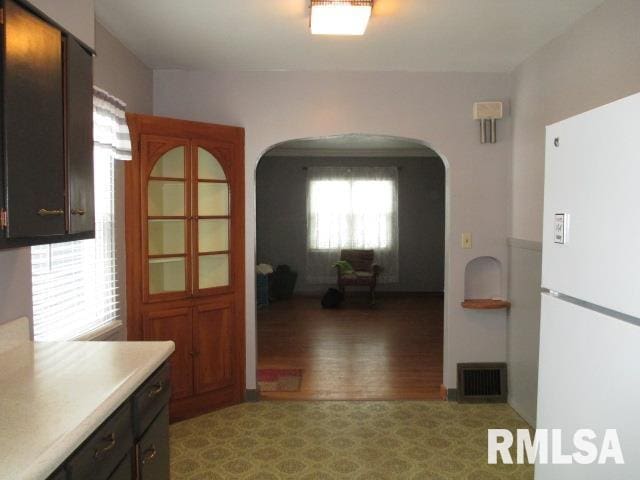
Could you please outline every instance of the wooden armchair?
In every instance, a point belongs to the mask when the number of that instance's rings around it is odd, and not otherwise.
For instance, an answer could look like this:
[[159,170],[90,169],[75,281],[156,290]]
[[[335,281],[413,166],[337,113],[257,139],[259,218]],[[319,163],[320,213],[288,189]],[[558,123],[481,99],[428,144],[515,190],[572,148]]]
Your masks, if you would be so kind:
[[379,266],[373,263],[374,257],[374,250],[341,250],[340,259],[349,262],[353,268],[353,272],[343,272],[339,266],[336,266],[337,272],[337,281],[338,289],[344,294],[346,286],[368,286],[370,291],[371,300],[371,304],[375,304],[375,290],[377,282],[377,278],[381,270]]

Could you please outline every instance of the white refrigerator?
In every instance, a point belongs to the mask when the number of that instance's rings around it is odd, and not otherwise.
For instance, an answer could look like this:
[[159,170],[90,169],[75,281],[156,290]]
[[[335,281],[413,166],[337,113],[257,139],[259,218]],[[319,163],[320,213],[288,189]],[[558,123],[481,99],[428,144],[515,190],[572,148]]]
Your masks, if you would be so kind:
[[562,453],[569,454],[577,451],[573,444],[573,435],[579,429],[593,429],[597,436],[593,442],[599,450],[606,429],[616,429],[625,463],[621,466],[609,458],[606,464],[536,464],[535,480],[627,480],[640,479],[640,93],[546,127],[546,147],[541,316],[537,418],[537,429],[562,429]]

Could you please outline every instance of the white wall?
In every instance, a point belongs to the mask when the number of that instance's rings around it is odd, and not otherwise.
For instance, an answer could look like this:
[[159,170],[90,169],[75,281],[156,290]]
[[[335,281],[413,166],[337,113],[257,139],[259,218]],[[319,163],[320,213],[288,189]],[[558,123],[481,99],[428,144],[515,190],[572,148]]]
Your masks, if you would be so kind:
[[640,29],[637,22],[640,17],[640,2],[636,0],[609,0],[584,17],[564,34],[548,44],[517,68],[513,73],[512,113],[513,117],[513,180],[512,237],[540,241],[542,236],[543,187],[545,126],[612,101],[640,91]]
[[[464,272],[466,263],[475,256],[491,255],[506,265],[507,207],[509,192],[509,165],[512,148],[509,117],[499,124],[499,143],[480,145],[478,127],[471,117],[472,103],[481,100],[504,100],[509,91],[509,77],[501,74],[441,74],[386,72],[351,73],[339,72],[264,72],[216,73],[177,71],[156,71],[154,75],[154,113],[160,115],[246,127],[246,185],[247,339],[247,388],[255,388],[256,343],[255,330],[255,294],[253,265],[255,260],[255,167],[262,154],[274,144],[291,139],[337,134],[358,133],[391,135],[422,140],[438,152],[448,165],[449,226],[447,240],[445,346],[445,384],[455,388],[455,363],[465,361],[504,361],[506,357],[506,313],[465,311],[459,306],[464,294]],[[462,231],[473,232],[474,249],[462,250],[458,244]]]
[[67,30],[89,47],[94,48],[95,44],[94,29],[94,0],[27,0],[35,7],[54,21]]
[[[126,110],[130,112],[152,114],[153,88],[153,72],[132,53],[100,23],[96,22],[95,26],[96,44],[96,55],[94,59],[94,84],[120,99],[127,104]],[[120,314],[124,327],[109,338],[111,340],[126,339],[126,247],[124,223],[125,219],[125,167],[124,162],[116,162],[115,171],[115,188],[116,196],[115,200],[117,271],[121,301],[121,309]]]
[[537,388],[538,342],[540,301],[539,296],[541,256],[528,248],[522,248],[522,239],[535,242],[534,249],[541,249],[544,169],[545,126],[555,122],[636,92],[640,91],[640,2],[636,0],[609,0],[582,18],[562,35],[545,46],[515,69],[512,75],[513,84],[512,97],[513,132],[511,236],[517,240],[510,247],[510,295],[512,303],[508,324],[508,333],[510,380],[510,402],[524,418],[534,420],[536,407],[530,396],[533,388]]
[[94,84],[122,100],[127,104],[127,111],[138,113],[152,113],[153,91],[153,71],[145,65],[101,24],[96,21],[95,26],[96,48],[96,55],[94,59]]
[[507,356],[509,372],[509,404],[531,425],[536,425],[540,321],[540,294],[542,249],[540,243],[523,240],[509,239],[509,264],[508,295],[512,305],[509,314],[507,325]]
[[22,317],[32,318],[31,275],[30,249],[25,248],[0,251],[0,324]]

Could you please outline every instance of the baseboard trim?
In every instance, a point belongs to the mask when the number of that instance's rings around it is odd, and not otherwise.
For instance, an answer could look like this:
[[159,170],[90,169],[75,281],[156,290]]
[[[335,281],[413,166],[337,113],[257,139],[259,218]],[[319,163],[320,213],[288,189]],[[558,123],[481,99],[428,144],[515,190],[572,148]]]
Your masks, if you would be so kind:
[[536,421],[535,420],[535,411],[533,416],[528,415],[526,409],[522,408],[518,402],[513,401],[513,397],[509,397],[507,402],[510,406],[522,419],[528,423],[530,427],[535,428]]
[[245,392],[245,401],[253,403],[254,402],[258,402],[259,398],[259,394],[257,389],[246,389]]
[[541,252],[542,250],[542,242],[528,240],[511,237],[507,238],[507,244],[512,247],[515,248],[523,249]]
[[[444,292],[442,291],[408,292],[376,290],[376,297],[381,298],[412,297],[440,297],[444,296]],[[329,285],[322,290],[316,291],[306,291],[294,292],[293,297],[304,298],[316,298],[326,292],[326,288],[335,288],[335,285]],[[369,297],[368,287],[360,287],[360,290],[347,290],[347,296],[358,297]],[[367,290],[363,290],[363,288],[367,288]]]
[[457,388],[452,388],[447,390],[447,400],[450,401],[457,401],[458,399],[458,392]]

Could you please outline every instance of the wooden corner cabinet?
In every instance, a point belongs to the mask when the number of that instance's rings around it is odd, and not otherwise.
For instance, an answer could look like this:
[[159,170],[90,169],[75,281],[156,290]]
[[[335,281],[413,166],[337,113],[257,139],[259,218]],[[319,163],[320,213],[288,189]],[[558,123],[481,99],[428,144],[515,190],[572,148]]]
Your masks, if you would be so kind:
[[176,348],[171,360],[173,389],[170,410],[172,420],[182,419],[243,400],[245,387],[244,252],[244,130],[240,128],[142,115],[129,114],[127,118],[132,140],[132,161],[126,165],[126,205],[128,340],[174,340]]
[[94,237],[94,222],[93,149],[92,126],[93,52],[71,35],[21,1],[5,0],[0,3],[2,15],[1,56],[3,74],[0,87],[3,97],[0,119],[2,125],[0,165],[0,249]]

